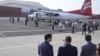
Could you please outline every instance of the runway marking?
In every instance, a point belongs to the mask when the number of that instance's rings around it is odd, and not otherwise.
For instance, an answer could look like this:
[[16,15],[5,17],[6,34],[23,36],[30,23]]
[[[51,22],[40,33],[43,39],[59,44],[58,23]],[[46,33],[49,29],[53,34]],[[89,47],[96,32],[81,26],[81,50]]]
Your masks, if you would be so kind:
[[32,46],[34,44],[29,44],[31,45],[26,45],[18,46],[6,47],[0,48],[0,50],[3,49],[9,49],[14,48],[25,47]]
[[4,33],[15,32],[25,32],[36,31],[47,31],[52,29],[44,29],[46,30],[42,29],[40,30],[24,30],[12,31],[0,31],[0,33]]

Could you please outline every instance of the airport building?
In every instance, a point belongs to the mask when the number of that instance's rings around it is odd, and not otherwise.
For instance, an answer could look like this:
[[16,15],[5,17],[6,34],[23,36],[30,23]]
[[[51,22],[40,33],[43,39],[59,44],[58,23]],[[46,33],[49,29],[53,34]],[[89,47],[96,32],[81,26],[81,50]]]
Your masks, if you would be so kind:
[[13,16],[21,16],[21,8],[12,7],[4,6],[0,6],[0,16],[3,17],[7,17],[10,16],[8,17]]
[[22,8],[21,12],[30,12],[31,8],[30,10],[30,5],[26,5],[17,3],[8,3],[3,5],[6,6],[15,7]]
[[12,0],[3,0],[5,1],[0,1],[0,5],[2,6],[6,6],[11,7],[21,8],[22,15],[23,14],[27,14],[31,12],[29,11],[33,11],[36,10],[40,8],[44,10],[50,10],[46,7],[45,7],[39,3],[37,2],[28,1],[24,1]]

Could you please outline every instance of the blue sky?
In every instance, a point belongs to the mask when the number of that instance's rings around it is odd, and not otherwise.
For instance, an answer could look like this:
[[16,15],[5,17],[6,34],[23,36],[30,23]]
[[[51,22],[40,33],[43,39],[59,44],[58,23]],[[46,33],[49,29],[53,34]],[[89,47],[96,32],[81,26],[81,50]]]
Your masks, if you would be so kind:
[[[65,11],[69,11],[78,9],[82,9],[81,8],[85,0],[22,0],[25,1],[29,1],[38,2],[47,7],[51,9],[63,9]],[[92,8],[93,14],[100,14],[100,0],[92,0]],[[10,0],[6,0],[8,1]]]

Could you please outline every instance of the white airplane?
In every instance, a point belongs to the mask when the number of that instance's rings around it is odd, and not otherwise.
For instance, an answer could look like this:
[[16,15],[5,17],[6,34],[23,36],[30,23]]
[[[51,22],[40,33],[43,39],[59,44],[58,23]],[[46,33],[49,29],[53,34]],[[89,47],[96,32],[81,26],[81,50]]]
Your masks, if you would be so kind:
[[83,19],[92,18],[92,13],[91,0],[85,0],[85,1],[81,9],[79,10],[71,11],[67,12],[63,12],[59,11],[58,12],[56,11],[51,11],[39,10],[38,12],[34,12],[33,14],[28,15],[28,17],[32,18],[37,19],[38,16],[38,19],[52,19],[50,20],[54,19],[52,20],[57,19],[61,20],[64,19],[62,20],[75,19]]

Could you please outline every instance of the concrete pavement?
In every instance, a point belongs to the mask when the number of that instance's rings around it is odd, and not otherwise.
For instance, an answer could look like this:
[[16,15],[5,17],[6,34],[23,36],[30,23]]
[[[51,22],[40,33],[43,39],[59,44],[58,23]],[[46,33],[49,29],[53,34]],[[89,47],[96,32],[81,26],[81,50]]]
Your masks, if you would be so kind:
[[[24,36],[10,37],[9,38],[7,37],[0,38],[0,56],[38,56],[38,43],[44,40],[44,35],[34,35],[32,36]],[[78,47],[79,54],[80,54],[81,48],[82,45],[86,43],[84,39],[84,35],[81,35],[81,32],[78,32],[74,34],[70,33],[65,33],[53,34],[53,41],[50,43],[52,44],[54,48],[54,52],[55,56],[57,55],[58,47],[63,45],[63,39],[66,37],[64,36],[68,36],[68,35],[72,36],[72,40],[73,38],[72,44]],[[100,31],[97,31],[93,34],[91,34],[93,39],[93,41],[92,39],[93,43],[97,44],[100,43],[100,37],[99,37],[100,35]]]

